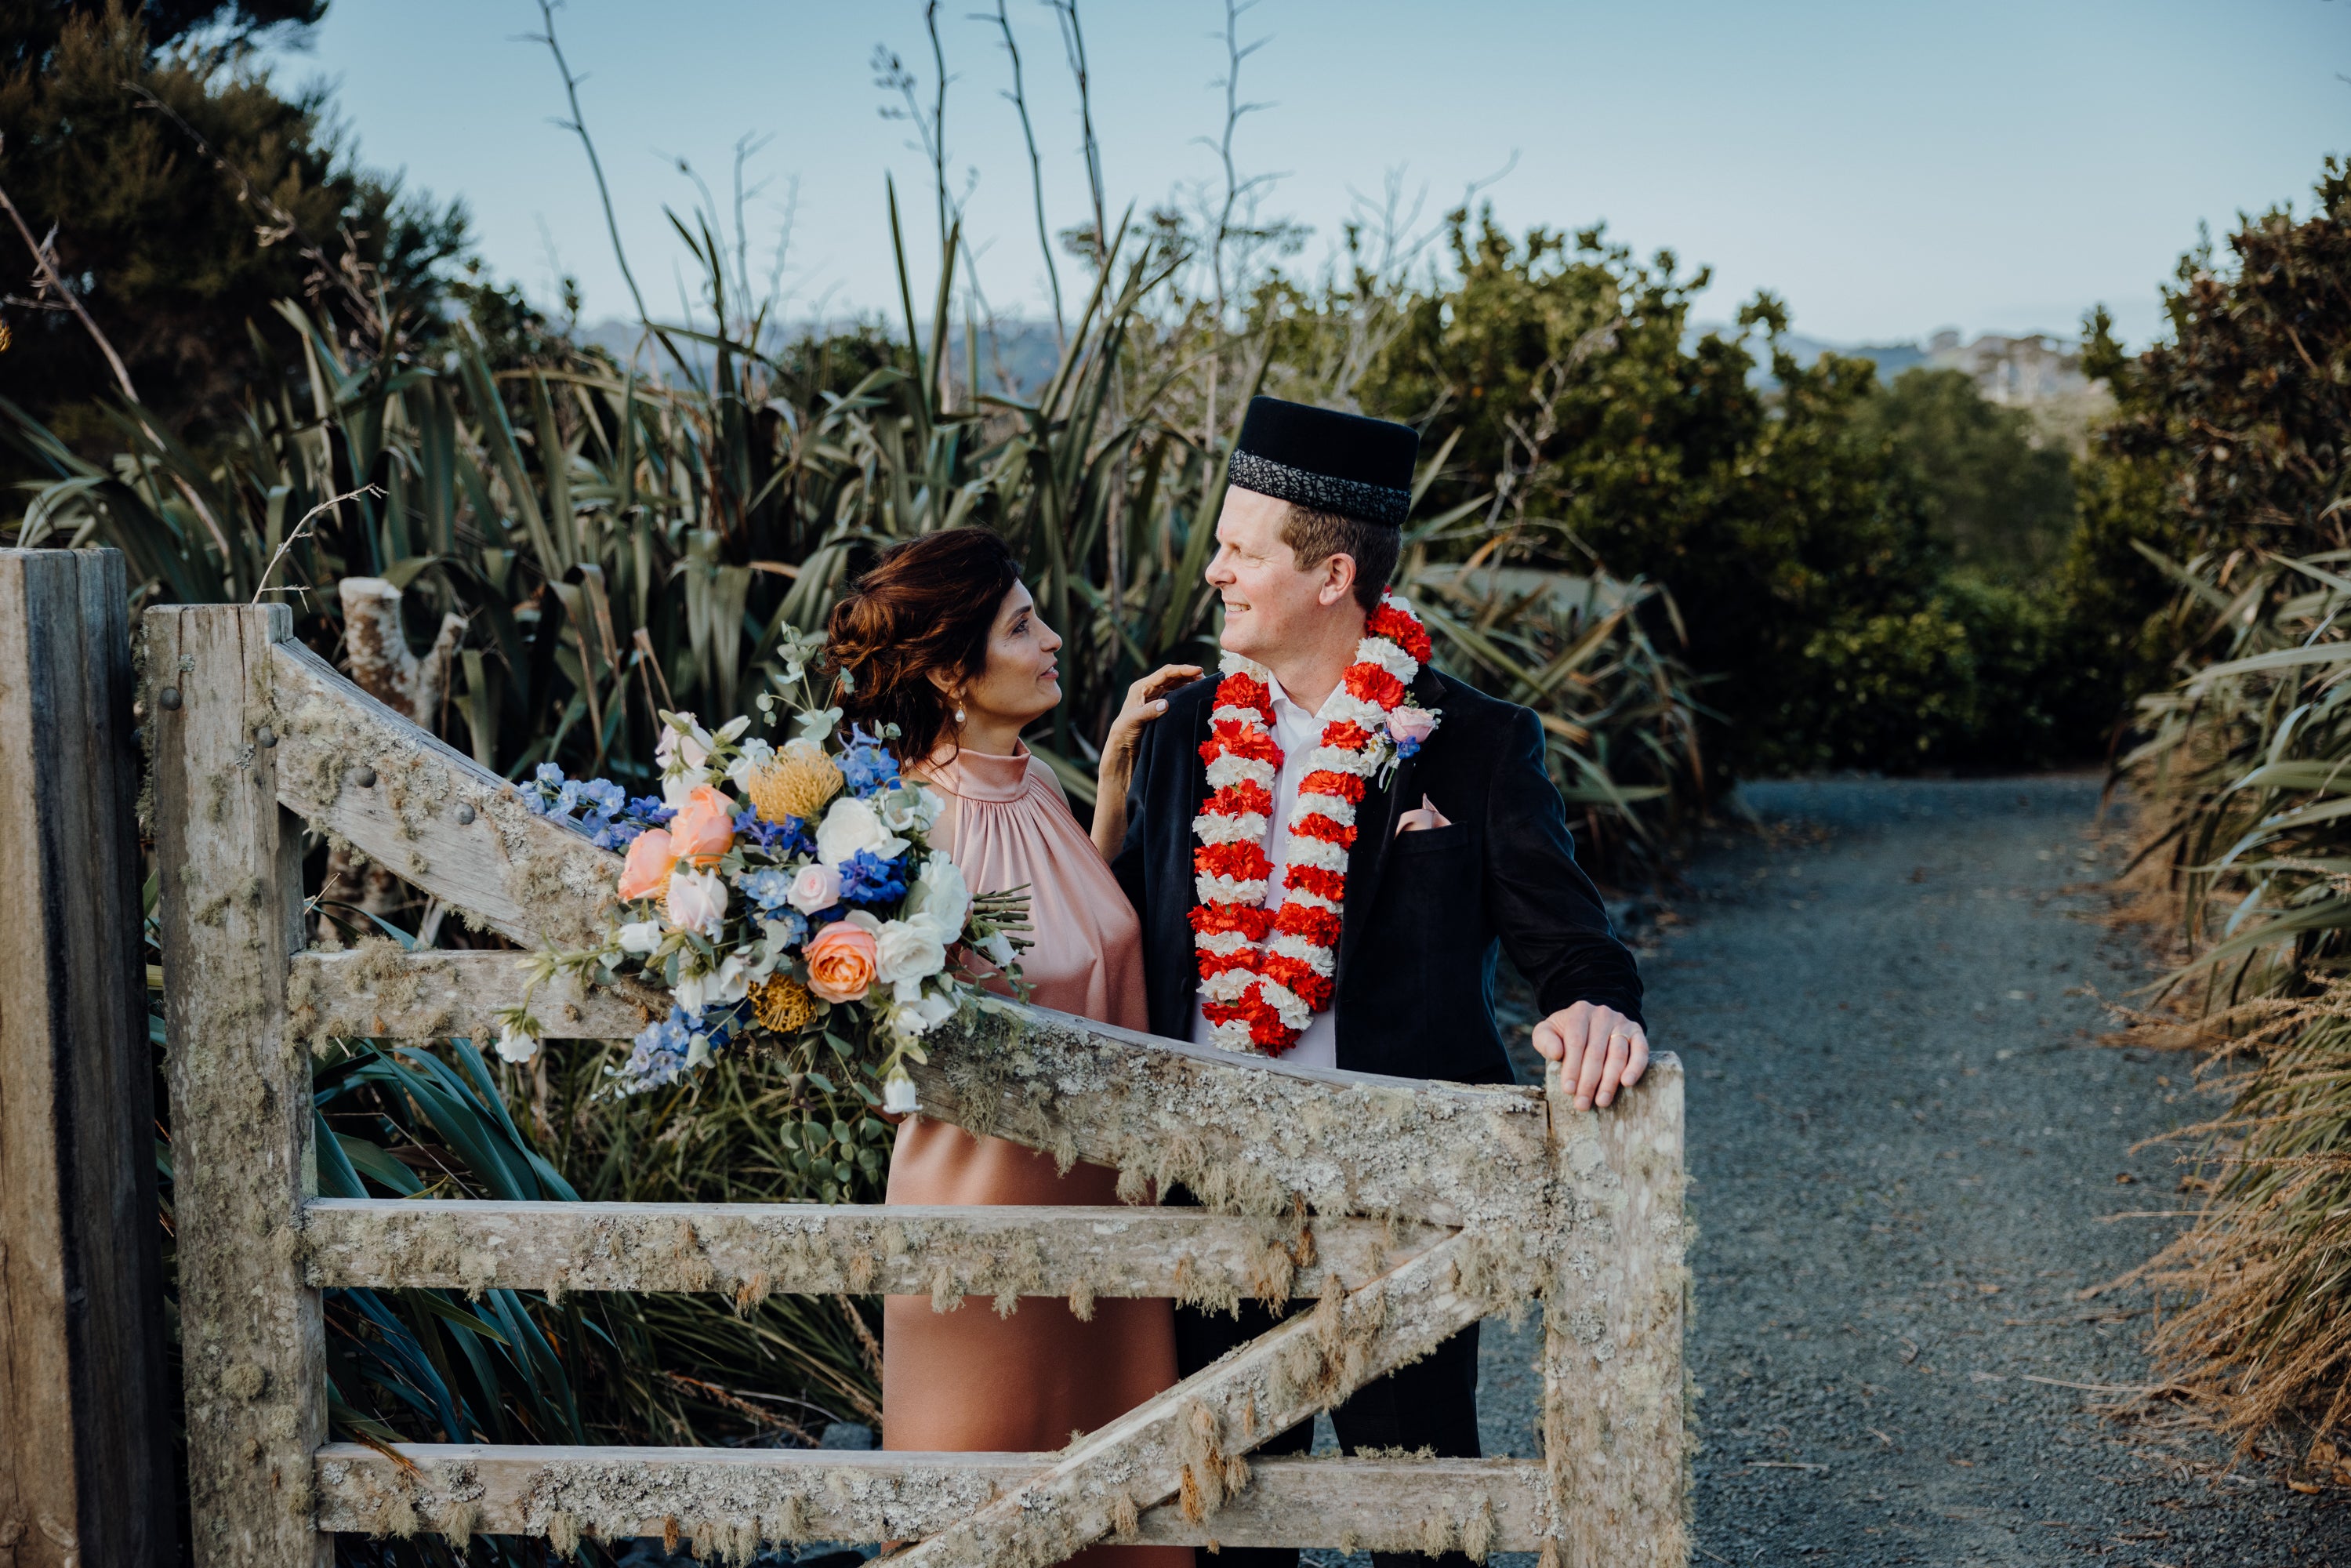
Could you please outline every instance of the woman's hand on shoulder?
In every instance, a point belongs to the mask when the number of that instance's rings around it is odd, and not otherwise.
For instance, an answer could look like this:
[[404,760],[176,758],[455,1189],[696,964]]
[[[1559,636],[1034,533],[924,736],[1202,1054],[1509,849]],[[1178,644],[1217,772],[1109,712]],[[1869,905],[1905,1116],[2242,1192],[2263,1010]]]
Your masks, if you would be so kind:
[[1166,664],[1132,685],[1105,739],[1098,768],[1097,794],[1091,836],[1106,862],[1116,858],[1126,827],[1126,793],[1144,727],[1165,713],[1168,705],[1165,695],[1202,674],[1200,666]]
[[1199,677],[1203,673],[1200,666],[1171,664],[1163,665],[1132,685],[1106,737],[1102,757],[1102,774],[1108,779],[1115,768],[1122,787],[1137,753],[1144,727],[1165,713],[1167,706],[1165,695]]

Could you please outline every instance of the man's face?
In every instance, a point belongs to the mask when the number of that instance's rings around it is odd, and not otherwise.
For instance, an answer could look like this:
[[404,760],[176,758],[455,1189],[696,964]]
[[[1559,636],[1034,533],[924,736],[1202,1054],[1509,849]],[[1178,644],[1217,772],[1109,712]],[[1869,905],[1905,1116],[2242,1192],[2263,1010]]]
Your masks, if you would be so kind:
[[1289,504],[1235,486],[1227,490],[1215,535],[1219,549],[1203,575],[1221,596],[1225,615],[1222,645],[1228,650],[1262,661],[1310,640],[1334,605],[1352,600],[1352,559],[1336,555],[1309,570],[1300,570],[1293,549],[1280,537]]

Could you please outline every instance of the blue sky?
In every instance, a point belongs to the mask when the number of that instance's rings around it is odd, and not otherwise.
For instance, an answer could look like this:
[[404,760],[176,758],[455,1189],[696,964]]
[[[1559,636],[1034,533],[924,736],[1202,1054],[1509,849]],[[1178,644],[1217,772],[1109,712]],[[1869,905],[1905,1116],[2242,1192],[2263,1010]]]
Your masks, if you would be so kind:
[[[1616,238],[1716,269],[1701,315],[1723,319],[1759,287],[1787,298],[1799,332],[1842,343],[1912,339],[1936,329],[2070,332],[2102,300],[2136,340],[2156,329],[2156,290],[2203,220],[2223,233],[2239,211],[2307,201],[2323,154],[2350,146],[2351,0],[1997,0],[1637,5],[1510,0],[1263,0],[1240,19],[1243,40],[1268,40],[1242,67],[1241,96],[1269,106],[1243,120],[1236,150],[1244,174],[1278,174],[1266,205],[1316,230],[1297,264],[1319,265],[1358,195],[1376,197],[1392,171],[1437,214],[1507,165],[1487,193],[1510,225],[1608,224]],[[915,236],[929,235],[929,173],[904,122],[883,120],[870,57],[886,44],[930,83],[933,71],[917,0],[575,0],[556,16],[612,188],[623,244],[655,313],[674,315],[684,258],[662,211],[695,204],[682,155],[726,198],[737,138],[770,138],[751,163],[754,268],[763,270],[798,180],[785,278],[801,313],[894,308],[883,179],[893,172]],[[580,279],[590,320],[628,309],[580,146],[557,125],[562,88],[537,31],[536,0],[336,0],[306,47],[275,57],[286,81],[328,80],[364,160],[469,205],[489,266],[547,301],[559,267]],[[1222,0],[1081,0],[1111,205],[1158,203],[1217,179],[1224,60]],[[1034,308],[1044,295],[1025,161],[989,0],[946,0],[940,16],[951,75],[946,137],[958,182],[977,172],[967,210],[987,293],[999,309]],[[1069,75],[1053,15],[1038,0],[1007,0],[1033,104],[1051,222],[1066,226],[1089,212]]]

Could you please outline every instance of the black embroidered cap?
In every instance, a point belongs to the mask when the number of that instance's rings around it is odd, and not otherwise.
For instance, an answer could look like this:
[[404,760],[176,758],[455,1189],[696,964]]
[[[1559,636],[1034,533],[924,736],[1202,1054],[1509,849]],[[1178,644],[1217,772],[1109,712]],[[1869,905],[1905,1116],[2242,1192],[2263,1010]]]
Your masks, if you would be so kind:
[[1249,403],[1228,471],[1231,485],[1304,507],[1385,526],[1401,527],[1408,512],[1419,436],[1410,426],[1259,395]]

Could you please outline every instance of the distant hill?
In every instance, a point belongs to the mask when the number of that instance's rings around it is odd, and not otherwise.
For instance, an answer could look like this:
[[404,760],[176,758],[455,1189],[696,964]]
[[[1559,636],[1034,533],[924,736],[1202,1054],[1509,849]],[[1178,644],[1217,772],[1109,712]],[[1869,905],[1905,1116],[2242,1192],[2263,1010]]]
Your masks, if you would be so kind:
[[[1058,368],[1061,351],[1054,329],[1044,323],[1015,319],[998,322],[993,329],[982,329],[977,336],[977,370],[982,391],[1018,399],[1041,392]],[[845,319],[824,322],[804,321],[768,330],[763,348],[774,353],[796,342],[852,330],[861,326],[876,327],[893,340],[903,340],[903,325]],[[579,329],[575,338],[585,345],[603,348],[625,363],[640,343],[643,329],[634,322],[611,319]],[[950,329],[947,349],[951,380],[959,387],[967,378],[967,361],[962,327]],[[680,340],[679,346],[700,369],[710,363],[707,351]],[[924,348],[929,350],[928,326],[924,325]]]

